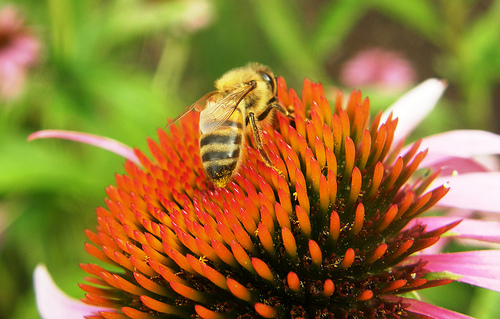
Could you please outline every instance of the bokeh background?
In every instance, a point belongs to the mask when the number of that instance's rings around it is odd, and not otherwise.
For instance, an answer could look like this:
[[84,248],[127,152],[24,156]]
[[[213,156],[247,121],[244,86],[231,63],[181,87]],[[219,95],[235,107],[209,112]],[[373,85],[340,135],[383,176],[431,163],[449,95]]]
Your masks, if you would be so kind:
[[[45,263],[59,287],[76,298],[84,296],[77,286],[84,275],[77,263],[97,262],[84,252],[85,230],[96,225],[94,208],[103,204],[105,186],[114,183],[114,174],[123,172],[123,159],[106,151],[68,141],[50,140],[26,141],[29,134],[42,129],[61,129],[81,131],[110,137],[135,147],[146,149],[146,136],[156,136],[155,131],[187,106],[212,89],[214,80],[230,69],[254,61],[266,64],[300,92],[304,76],[323,83],[329,93],[339,86],[347,92],[358,87],[371,99],[374,113],[385,108],[412,86],[430,77],[447,79],[449,87],[436,109],[412,136],[411,140],[430,134],[458,128],[481,129],[500,132],[500,1],[476,0],[287,0],[242,0],[236,1],[178,0],[0,0],[0,56],[0,318],[37,318],[32,282],[32,271],[37,264]],[[500,318],[499,294],[465,285],[453,284],[426,292],[424,297],[437,304],[480,318]],[[25,52],[9,51],[17,36],[29,40]],[[25,54],[25,60],[10,65],[6,59]],[[459,250],[461,244],[455,244],[445,249]]]

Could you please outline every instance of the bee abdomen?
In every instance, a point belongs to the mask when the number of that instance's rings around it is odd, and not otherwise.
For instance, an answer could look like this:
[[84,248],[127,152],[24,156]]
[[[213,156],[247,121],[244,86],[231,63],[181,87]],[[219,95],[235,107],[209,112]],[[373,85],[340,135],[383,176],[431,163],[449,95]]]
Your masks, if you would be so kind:
[[224,159],[224,160],[205,162],[203,163],[206,173],[214,184],[219,187],[225,187],[231,178],[236,169],[238,165],[238,159]]
[[229,128],[222,128],[207,134],[203,134],[200,138],[200,153],[204,168],[207,174],[214,184],[220,187],[224,187],[231,177],[237,166],[240,159],[242,143],[243,141],[242,130],[228,127]]
[[202,134],[199,141],[200,145],[200,151],[203,151],[204,146],[209,146],[218,144],[231,145],[241,145],[242,137],[241,130],[236,131],[231,129],[231,130],[224,129],[226,130],[215,131],[207,134]]
[[239,157],[240,149],[232,147],[232,145],[218,144],[212,144],[205,147],[206,151],[201,154],[203,163],[208,162],[224,160],[229,159],[238,159]]

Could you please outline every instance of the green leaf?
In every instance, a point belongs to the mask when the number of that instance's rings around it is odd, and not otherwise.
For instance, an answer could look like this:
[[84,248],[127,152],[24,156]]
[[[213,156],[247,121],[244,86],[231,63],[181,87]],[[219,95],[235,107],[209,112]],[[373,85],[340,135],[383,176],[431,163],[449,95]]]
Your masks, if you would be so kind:
[[173,0],[164,2],[124,1],[117,1],[116,5],[109,10],[109,18],[106,25],[105,39],[112,44],[116,44],[129,41],[135,38],[163,30],[167,30],[184,31],[189,29],[188,21],[194,18],[199,18],[196,16],[204,13],[198,10],[200,7],[200,3],[189,1]]
[[[43,192],[52,192],[62,194],[78,194],[82,196],[95,196],[102,195],[104,186],[113,180],[113,173],[122,168],[116,164],[124,161],[121,158],[105,151],[96,149],[85,145],[83,149],[74,149],[77,144],[66,141],[44,141],[40,140],[28,142],[25,137],[18,134],[12,134],[7,138],[0,139],[0,145],[2,152],[0,159],[0,194],[17,194]],[[114,171],[107,166],[114,165]],[[81,150],[85,152],[82,157]]]
[[334,52],[346,38],[354,26],[358,23],[360,19],[365,13],[367,8],[367,1],[357,0],[343,0],[333,2],[325,9],[316,28],[316,34],[312,37],[311,45],[313,52],[319,57],[323,59]]
[[477,287],[476,286],[475,292],[472,296],[471,301],[470,311],[470,315],[475,318],[490,319],[500,318],[500,308],[497,306],[500,302],[500,294],[499,292]]
[[111,116],[98,119],[103,122],[93,123],[100,125],[103,129],[91,133],[103,134],[132,146],[145,146],[146,136],[151,135],[156,137],[156,128],[163,126],[167,123],[167,115],[174,116],[180,108],[177,101],[162,99],[162,91],[154,90],[149,75],[139,70],[133,74],[128,71],[120,70],[115,66],[100,66],[91,71],[90,78],[94,80],[88,83],[90,91]]
[[306,35],[302,33],[303,27],[301,24],[301,20],[293,9],[290,2],[275,0],[256,0],[250,2],[254,4],[255,11],[261,26],[268,38],[274,49],[281,57],[288,68],[299,78],[303,78],[306,73],[310,78],[325,80],[329,78],[321,67],[321,61],[317,61],[316,57],[312,53],[312,49],[308,47],[306,40]]
[[406,0],[402,1],[384,0],[372,0],[371,3],[381,12],[386,14],[390,18],[399,21],[405,26],[412,28],[426,38],[426,39],[439,46],[440,42],[440,31],[443,27],[442,19],[440,17],[435,7],[436,1],[422,0]]
[[35,190],[46,190],[51,189],[62,192],[68,188],[76,174],[81,173],[81,168],[75,163],[67,160],[68,156],[67,154],[51,152],[42,148],[38,145],[30,144],[25,140],[24,145],[19,138],[10,138],[1,142],[3,155],[0,158],[0,193],[16,192],[23,192]]
[[484,83],[500,79],[500,47],[497,40],[500,39],[500,2],[496,1],[492,5],[490,9],[477,19],[474,23],[464,34],[459,44],[458,50],[462,66],[462,72],[465,72],[464,76]]
[[457,46],[455,55],[457,56],[459,71],[456,76],[462,86],[463,94],[468,102],[465,110],[468,121],[471,125],[479,127],[486,127],[490,125],[493,117],[493,101],[495,84],[500,78],[500,47],[497,42],[500,37],[500,2],[496,1],[491,6],[482,16],[478,17],[471,27],[465,31]]

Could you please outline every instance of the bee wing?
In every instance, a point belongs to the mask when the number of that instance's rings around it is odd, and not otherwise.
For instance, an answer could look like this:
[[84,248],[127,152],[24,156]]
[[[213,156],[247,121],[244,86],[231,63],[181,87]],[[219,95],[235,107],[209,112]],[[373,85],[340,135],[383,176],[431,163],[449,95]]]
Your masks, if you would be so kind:
[[200,131],[204,134],[212,132],[229,119],[243,99],[253,88],[252,86],[244,86],[240,88],[233,91],[217,102],[213,105],[209,105],[201,112],[200,117]]
[[167,128],[174,124],[188,113],[194,109],[202,110],[206,107],[207,101],[217,93],[219,92],[215,91],[212,91],[204,96],[194,103],[186,108],[186,109],[175,118],[174,119],[167,123],[166,128]]

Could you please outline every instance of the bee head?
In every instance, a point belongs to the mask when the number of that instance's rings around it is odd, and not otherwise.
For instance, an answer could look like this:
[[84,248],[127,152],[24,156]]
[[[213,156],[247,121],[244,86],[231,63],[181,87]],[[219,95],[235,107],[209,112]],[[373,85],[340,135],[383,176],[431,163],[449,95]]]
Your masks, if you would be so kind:
[[250,85],[256,88],[270,90],[274,96],[276,92],[276,80],[270,68],[260,64],[252,63],[244,67],[233,69],[222,76],[215,84],[216,88],[219,90],[227,92],[238,88],[242,86]]

